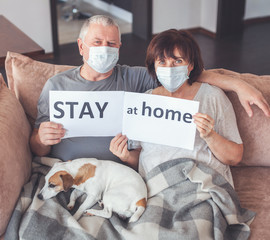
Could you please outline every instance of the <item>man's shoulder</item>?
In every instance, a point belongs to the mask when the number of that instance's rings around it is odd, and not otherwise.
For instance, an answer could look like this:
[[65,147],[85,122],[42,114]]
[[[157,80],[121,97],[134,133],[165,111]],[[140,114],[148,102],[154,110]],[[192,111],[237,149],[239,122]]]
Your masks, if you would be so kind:
[[50,79],[55,80],[63,78],[66,78],[71,77],[79,73],[79,71],[80,67],[75,67],[64,71],[56,73],[55,75],[50,78]]
[[59,84],[62,86],[64,85],[69,81],[73,81],[77,79],[77,77],[76,77],[79,73],[79,68],[81,67],[74,67],[76,68],[69,69],[65,71],[61,72],[58,73],[53,76],[47,80],[46,84],[44,85],[47,87],[52,88],[56,87],[56,89]]

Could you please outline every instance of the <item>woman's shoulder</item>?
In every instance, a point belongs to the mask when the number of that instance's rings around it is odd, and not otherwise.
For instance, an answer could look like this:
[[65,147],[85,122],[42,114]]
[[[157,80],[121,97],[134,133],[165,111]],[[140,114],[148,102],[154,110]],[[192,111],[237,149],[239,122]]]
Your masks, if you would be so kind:
[[206,83],[202,83],[201,86],[201,87],[197,95],[195,100],[203,101],[206,102],[210,103],[211,102],[216,104],[220,106],[225,106],[223,107],[230,105],[230,101],[227,96],[223,90],[217,87]]
[[218,98],[227,98],[227,97],[224,91],[218,87],[213,85],[211,85],[207,83],[202,83],[201,86],[200,91],[205,97],[205,95]]

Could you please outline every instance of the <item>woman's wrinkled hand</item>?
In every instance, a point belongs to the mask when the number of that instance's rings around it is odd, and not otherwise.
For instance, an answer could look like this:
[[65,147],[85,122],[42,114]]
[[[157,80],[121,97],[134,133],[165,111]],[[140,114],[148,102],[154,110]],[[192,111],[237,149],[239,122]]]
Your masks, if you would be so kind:
[[112,153],[118,157],[124,162],[126,162],[129,157],[129,153],[130,154],[127,148],[127,140],[128,140],[126,136],[121,134],[117,134],[111,141],[109,149]]
[[193,115],[194,122],[196,125],[197,130],[199,131],[200,135],[201,138],[205,139],[210,137],[214,131],[214,126],[215,122],[214,121],[209,115],[200,113],[195,113],[197,114]]

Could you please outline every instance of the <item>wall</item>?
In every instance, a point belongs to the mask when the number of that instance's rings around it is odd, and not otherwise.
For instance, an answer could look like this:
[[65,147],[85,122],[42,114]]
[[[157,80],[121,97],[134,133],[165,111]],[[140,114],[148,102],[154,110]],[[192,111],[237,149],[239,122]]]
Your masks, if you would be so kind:
[[1,0],[0,7],[0,14],[5,16],[10,21],[15,25],[44,49],[47,54],[53,52],[52,33],[51,29],[50,4],[50,0]]
[[201,27],[211,32],[216,33],[217,23],[218,2],[218,0],[201,0],[201,8],[200,15],[201,13],[200,22],[200,27]]
[[244,20],[255,18],[268,17],[270,16],[270,1],[268,0],[246,0],[246,4],[245,11]]
[[216,32],[217,8],[218,4],[218,0],[165,0],[153,0],[153,24],[152,28],[153,30],[153,34],[155,34],[170,28],[182,29],[193,28],[201,27],[207,30],[212,32]]
[[[169,28],[190,28],[201,27],[212,32],[216,32],[217,6],[218,0],[153,0],[153,35]],[[0,0],[0,14],[4,15],[7,18],[43,48],[44,48],[46,53],[51,53],[53,50],[50,11],[50,0]],[[270,0],[246,0],[246,11],[244,19],[248,19],[261,17],[270,16]],[[96,0],[85,0],[91,3],[98,5],[102,1]],[[124,17],[129,21],[132,22],[132,16],[128,15]],[[106,6],[111,11],[117,11],[111,6]],[[124,16],[122,11],[120,15]]]

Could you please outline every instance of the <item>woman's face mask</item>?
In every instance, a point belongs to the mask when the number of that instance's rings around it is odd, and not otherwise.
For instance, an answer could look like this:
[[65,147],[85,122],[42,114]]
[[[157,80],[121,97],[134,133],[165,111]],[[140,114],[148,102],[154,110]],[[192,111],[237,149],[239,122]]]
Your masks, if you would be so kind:
[[118,51],[119,53],[119,49],[117,48],[105,46],[91,47],[88,46],[84,43],[89,49],[89,56],[87,61],[85,60],[89,66],[95,70],[97,72],[102,73],[106,73],[113,69],[115,66],[118,60],[119,56]]
[[174,92],[180,88],[189,77],[188,74],[189,74],[188,69],[188,65],[182,65],[184,66],[170,67],[157,67],[156,73],[158,80],[164,87],[166,89],[170,92]]

